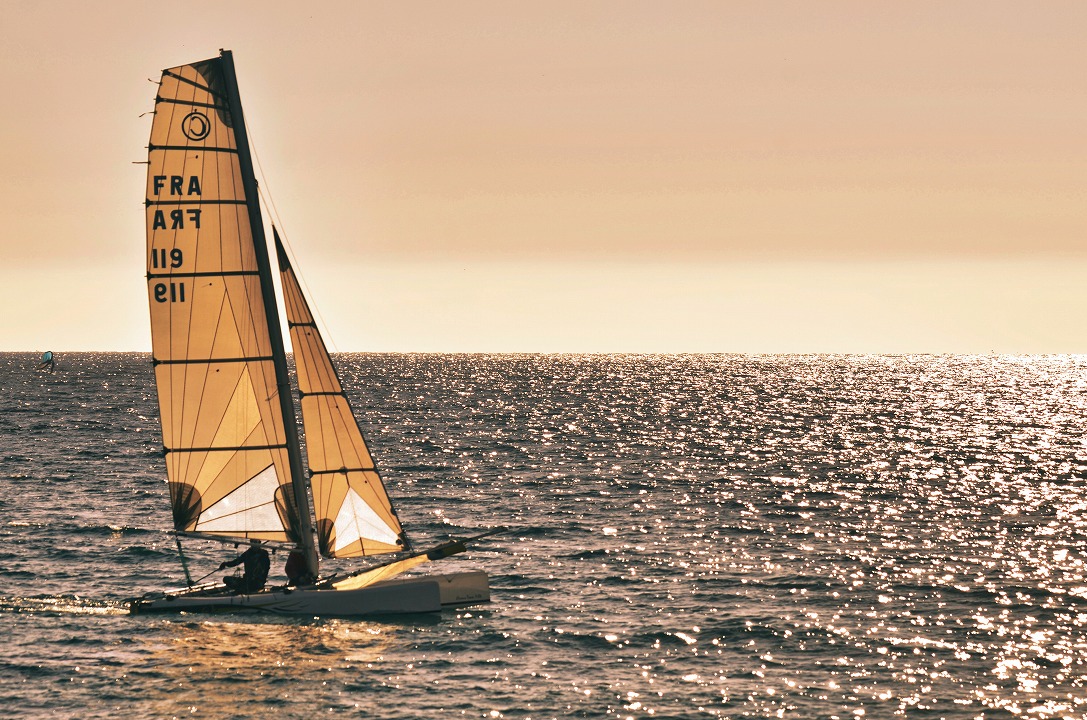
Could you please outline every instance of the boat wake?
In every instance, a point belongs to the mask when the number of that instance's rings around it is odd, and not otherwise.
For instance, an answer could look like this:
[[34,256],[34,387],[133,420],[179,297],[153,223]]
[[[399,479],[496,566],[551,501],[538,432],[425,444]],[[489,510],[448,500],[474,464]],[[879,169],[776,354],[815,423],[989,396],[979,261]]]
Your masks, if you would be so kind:
[[0,595],[0,614],[8,613],[17,614],[80,615],[128,615],[128,609],[120,604],[86,599],[72,595],[21,597]]

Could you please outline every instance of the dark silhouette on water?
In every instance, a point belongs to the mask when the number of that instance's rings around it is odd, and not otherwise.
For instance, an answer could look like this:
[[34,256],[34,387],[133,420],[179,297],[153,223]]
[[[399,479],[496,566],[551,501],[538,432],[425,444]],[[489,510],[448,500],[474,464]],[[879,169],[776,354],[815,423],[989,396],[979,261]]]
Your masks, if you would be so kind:
[[55,372],[56,368],[55,356],[52,351],[46,351],[42,356],[41,361],[37,369],[39,371],[46,369],[51,373]]
[[289,554],[285,564],[284,571],[287,577],[287,584],[291,586],[311,585],[316,579],[309,571],[302,553],[298,549],[293,549]]
[[219,569],[221,570],[243,564],[243,577],[232,576],[224,578],[224,583],[232,590],[238,593],[245,594],[256,592],[262,589],[266,583],[270,567],[270,560],[268,552],[258,544],[253,544],[248,549],[233,560],[221,562]]

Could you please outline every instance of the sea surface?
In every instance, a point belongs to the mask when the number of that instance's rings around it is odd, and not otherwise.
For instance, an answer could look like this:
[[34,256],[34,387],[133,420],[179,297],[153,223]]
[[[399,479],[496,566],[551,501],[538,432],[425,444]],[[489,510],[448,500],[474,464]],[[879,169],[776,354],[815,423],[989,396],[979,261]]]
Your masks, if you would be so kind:
[[[172,535],[149,355],[61,353],[55,374],[36,372],[37,353],[0,355],[0,718],[738,718],[1078,718],[1087,716],[1087,356],[418,355],[352,354],[339,356],[342,377],[405,525],[420,543],[507,524],[512,530],[444,563],[452,570],[484,567],[492,576],[493,602],[484,606],[393,620],[293,618],[251,615],[128,616],[124,599],[184,582]],[[211,571],[235,549],[191,541],[185,548],[195,577]]]

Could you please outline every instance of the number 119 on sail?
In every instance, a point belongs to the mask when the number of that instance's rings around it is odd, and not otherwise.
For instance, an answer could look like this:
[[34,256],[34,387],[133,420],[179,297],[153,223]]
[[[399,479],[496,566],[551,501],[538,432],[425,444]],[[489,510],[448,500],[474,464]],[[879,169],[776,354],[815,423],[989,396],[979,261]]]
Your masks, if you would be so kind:
[[174,268],[178,268],[182,265],[183,259],[183,253],[181,249],[177,248],[171,249],[168,257],[166,248],[160,248],[158,249],[153,249],[151,253],[151,264],[152,268],[163,268],[167,267]]
[[154,297],[156,302],[186,302],[185,285],[183,282],[178,283],[174,282],[168,283],[157,283],[154,287]]

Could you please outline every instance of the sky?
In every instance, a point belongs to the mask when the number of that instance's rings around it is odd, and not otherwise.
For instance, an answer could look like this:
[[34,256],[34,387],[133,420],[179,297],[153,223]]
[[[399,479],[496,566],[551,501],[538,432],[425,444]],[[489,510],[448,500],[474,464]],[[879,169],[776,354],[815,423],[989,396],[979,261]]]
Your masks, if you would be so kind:
[[150,115],[160,70],[233,50],[248,127],[270,199],[334,351],[873,353],[1087,353],[1087,8],[1084,2],[772,2],[220,2],[150,3],[140,0],[102,3],[0,0],[0,306],[0,351],[150,350],[143,206]]

